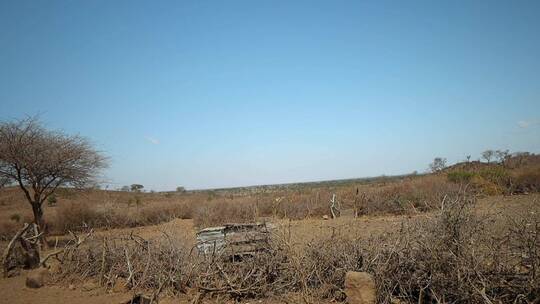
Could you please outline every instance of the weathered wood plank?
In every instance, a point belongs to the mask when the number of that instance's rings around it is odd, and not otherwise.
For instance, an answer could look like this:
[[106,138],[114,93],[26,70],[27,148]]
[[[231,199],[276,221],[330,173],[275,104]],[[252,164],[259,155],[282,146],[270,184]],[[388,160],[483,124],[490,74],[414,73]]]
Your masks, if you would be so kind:
[[214,252],[219,253],[223,253],[228,255],[247,254],[264,249],[269,239],[269,231],[272,227],[264,223],[233,224],[226,224],[223,226],[206,228],[201,230],[197,233],[197,248],[201,254],[210,254]]

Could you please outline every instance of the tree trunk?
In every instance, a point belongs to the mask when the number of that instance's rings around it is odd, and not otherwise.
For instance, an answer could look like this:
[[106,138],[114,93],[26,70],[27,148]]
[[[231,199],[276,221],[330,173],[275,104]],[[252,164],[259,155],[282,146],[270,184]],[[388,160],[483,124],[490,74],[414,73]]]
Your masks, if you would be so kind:
[[44,247],[47,248],[48,246],[46,240],[46,225],[43,219],[43,210],[41,204],[37,202],[32,202],[32,207],[34,218],[34,222],[37,226],[38,228],[38,233],[43,233],[41,237],[40,236],[40,240]]

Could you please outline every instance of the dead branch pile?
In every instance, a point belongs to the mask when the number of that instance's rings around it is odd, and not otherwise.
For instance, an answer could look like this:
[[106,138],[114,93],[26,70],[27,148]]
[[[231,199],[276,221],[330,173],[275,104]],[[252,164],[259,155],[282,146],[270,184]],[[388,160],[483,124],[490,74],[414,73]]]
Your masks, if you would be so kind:
[[335,235],[327,239],[320,239],[310,242],[306,247],[303,257],[303,268],[306,274],[306,285],[309,287],[311,296],[339,300],[344,300],[346,296],[343,292],[345,275],[347,271],[359,271],[363,263],[363,251],[360,243],[345,236]]
[[27,268],[34,268],[38,266],[40,259],[39,252],[40,254],[38,243],[40,234],[31,235],[36,227],[34,224],[25,223],[23,228],[18,231],[13,237],[5,249],[2,257],[3,273],[4,278],[9,276],[9,271],[15,269],[20,266]]
[[397,234],[369,240],[363,243],[366,254],[364,269],[374,274],[378,285],[379,303],[389,303],[393,297],[409,302],[427,303],[540,303],[540,218],[537,211],[515,219],[507,219],[504,223],[494,218],[482,218],[474,214],[470,208],[471,202],[467,200],[459,200],[446,207],[438,216],[426,222],[410,223],[404,224]]
[[150,241],[133,234],[117,237],[104,237],[100,239],[94,239],[91,245],[81,249],[67,257],[63,261],[62,272],[60,278],[75,281],[95,280],[103,287],[110,289],[120,284],[122,288],[137,290],[149,290],[159,293],[165,288],[180,291],[184,291],[192,270],[189,252],[183,245],[172,240],[168,235],[164,234],[164,238]]
[[380,303],[389,303],[397,298],[403,302],[428,303],[539,303],[540,295],[540,219],[536,210],[527,215],[506,219],[503,224],[501,218],[483,218],[475,215],[470,209],[474,201],[466,196],[441,204],[442,211],[428,219],[405,221],[399,231],[374,238],[363,237],[358,239],[336,234],[327,239],[315,239],[307,244],[292,244],[289,230],[282,229],[275,233],[265,249],[242,257],[231,256],[216,252],[204,255],[165,234],[161,238],[146,240],[134,235],[111,238],[94,239],[91,243],[62,253],[62,277],[71,280],[94,280],[109,289],[119,284],[135,291],[174,294],[184,293],[194,289],[204,296],[217,295],[234,298],[258,298],[290,292],[301,294],[305,302],[317,302],[317,299],[343,300],[344,274],[349,270],[371,272],[376,279]]
[[203,255],[192,249],[186,248],[184,244],[173,241],[169,236],[152,240],[146,240],[133,234],[122,237],[95,239],[85,247],[63,255],[60,279],[83,282],[90,279],[109,289],[120,284],[129,289],[158,294],[162,292],[172,295],[186,292],[190,289],[195,289],[204,295],[225,295],[233,299],[254,298],[280,294],[290,291],[297,291],[309,296],[320,296],[343,299],[343,276],[347,270],[359,268],[361,260],[357,246],[338,242],[339,246],[333,247],[330,241],[314,245],[307,251],[298,250],[280,235],[271,240],[263,250],[240,256],[231,256],[224,251]]
[[12,270],[18,271],[20,268],[31,269],[39,267],[48,267],[47,262],[54,257],[57,261],[62,262],[66,256],[71,253],[87,240],[86,239],[92,235],[93,230],[89,229],[87,233],[81,237],[69,231],[72,238],[68,240],[64,247],[60,248],[55,248],[46,254],[42,249],[40,238],[44,232],[38,233],[38,225],[25,223],[22,229],[18,231],[8,244],[4,251],[2,259],[3,269],[3,276],[7,278]]
[[250,255],[246,255],[239,257],[221,256],[219,255],[206,257],[199,261],[197,275],[194,279],[195,286],[203,292],[208,293],[227,294],[233,298],[254,297],[266,296],[287,290],[296,283],[287,256],[283,250],[269,246],[267,250],[255,252]]

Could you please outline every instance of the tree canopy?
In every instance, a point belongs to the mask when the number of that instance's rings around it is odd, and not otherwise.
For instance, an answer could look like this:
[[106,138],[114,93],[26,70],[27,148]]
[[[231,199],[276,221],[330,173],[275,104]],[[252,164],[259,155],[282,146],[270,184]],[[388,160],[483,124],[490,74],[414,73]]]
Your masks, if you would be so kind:
[[100,171],[107,166],[107,158],[100,152],[94,149],[90,142],[85,138],[78,135],[69,135],[59,131],[46,130],[36,118],[28,118],[11,122],[0,122],[0,178],[17,184],[24,193],[33,210],[36,224],[41,225],[42,215],[42,203],[59,187],[71,187],[80,188],[95,184]]

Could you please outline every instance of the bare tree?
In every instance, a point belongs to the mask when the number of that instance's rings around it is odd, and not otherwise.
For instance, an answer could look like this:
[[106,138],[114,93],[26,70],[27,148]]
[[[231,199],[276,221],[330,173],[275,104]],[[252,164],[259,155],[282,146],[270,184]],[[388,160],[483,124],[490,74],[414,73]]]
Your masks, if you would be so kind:
[[492,150],[487,150],[483,152],[482,151],[481,157],[487,161],[487,163],[490,163],[492,158],[495,156],[495,152]]
[[527,159],[531,154],[528,152],[517,152],[513,153],[512,157],[516,159],[518,167],[520,167],[525,164]]
[[144,187],[143,185],[139,184],[133,184],[129,187],[131,187],[131,191],[136,192],[141,192]]
[[430,170],[434,173],[440,172],[442,170],[446,167],[447,160],[445,159],[447,158],[436,157],[433,161],[429,166]]
[[507,160],[510,156],[509,150],[508,149],[506,150],[499,150],[495,151],[495,155],[497,158],[499,163],[503,165],[505,165],[505,164]]
[[70,187],[81,188],[94,183],[100,170],[107,166],[107,159],[99,152],[94,149],[87,139],[78,135],[72,136],[59,131],[53,131],[45,129],[36,118],[28,118],[12,122],[0,122],[0,177],[9,179],[15,182],[23,192],[32,209],[35,223],[42,232],[46,232],[44,222],[42,204],[60,187]]

